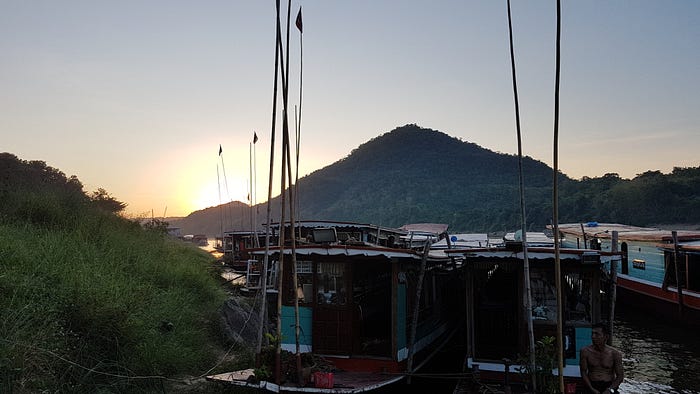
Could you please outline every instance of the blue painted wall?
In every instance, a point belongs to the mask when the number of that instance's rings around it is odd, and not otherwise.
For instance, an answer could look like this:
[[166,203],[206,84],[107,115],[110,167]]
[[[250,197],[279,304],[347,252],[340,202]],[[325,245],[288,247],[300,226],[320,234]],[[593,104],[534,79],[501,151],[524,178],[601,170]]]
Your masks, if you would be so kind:
[[[295,345],[295,316],[294,307],[290,306],[282,306],[282,343]],[[312,345],[312,309],[308,307],[303,307],[299,306],[300,326],[300,336],[299,341],[301,345]]]

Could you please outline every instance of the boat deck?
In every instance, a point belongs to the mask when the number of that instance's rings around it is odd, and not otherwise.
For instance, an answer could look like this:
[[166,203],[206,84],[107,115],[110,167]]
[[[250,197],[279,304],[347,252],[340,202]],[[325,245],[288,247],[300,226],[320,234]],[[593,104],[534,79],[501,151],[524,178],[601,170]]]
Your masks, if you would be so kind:
[[338,371],[333,371],[333,388],[319,388],[315,387],[312,381],[301,387],[295,383],[284,383],[280,385],[265,381],[255,382],[252,378],[254,374],[253,369],[245,369],[247,370],[236,371],[215,375],[207,376],[207,380],[217,381],[238,386],[265,389],[272,392],[302,392],[325,393],[356,393],[370,391],[397,382],[405,377],[400,374],[360,372]]

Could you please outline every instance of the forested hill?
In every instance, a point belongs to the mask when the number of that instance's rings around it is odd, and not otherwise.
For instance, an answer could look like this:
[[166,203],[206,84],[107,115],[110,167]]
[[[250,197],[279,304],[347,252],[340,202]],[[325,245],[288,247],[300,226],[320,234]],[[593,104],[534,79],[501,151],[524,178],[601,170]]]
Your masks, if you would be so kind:
[[[390,226],[399,226],[406,223],[427,222],[449,223],[451,228],[460,228],[465,230],[496,231],[516,228],[518,224],[518,156],[495,153],[472,143],[460,141],[441,132],[422,128],[414,125],[406,125],[362,144],[344,159],[313,173],[299,181],[300,213],[301,218],[333,218],[337,220],[352,220]],[[547,210],[542,207],[543,199],[551,194],[551,170],[544,163],[528,158],[524,158],[525,187],[532,198],[528,206],[534,221],[545,224]]]
[[[346,157],[299,180],[299,219],[356,221],[388,226],[399,226],[407,223],[436,222],[449,224],[452,231],[472,231],[487,232],[512,231],[520,227],[520,221],[517,156],[494,152],[474,144],[451,137],[441,132],[407,124],[361,145]],[[571,179],[563,174],[559,175],[559,223],[597,221],[646,226],[669,224],[700,224],[700,168],[677,168],[670,175],[650,170],[632,179],[623,179],[613,173],[597,178]],[[523,163],[528,229],[540,230],[552,220],[552,169],[541,162],[525,156]],[[211,209],[196,212],[197,221],[210,214],[212,223],[221,223],[221,210]],[[244,217],[225,227],[249,228],[250,215]],[[279,221],[279,202],[276,198],[273,202],[273,220]],[[198,232],[187,228],[185,219],[180,222],[187,231]],[[257,210],[264,214],[266,206],[260,205]]]

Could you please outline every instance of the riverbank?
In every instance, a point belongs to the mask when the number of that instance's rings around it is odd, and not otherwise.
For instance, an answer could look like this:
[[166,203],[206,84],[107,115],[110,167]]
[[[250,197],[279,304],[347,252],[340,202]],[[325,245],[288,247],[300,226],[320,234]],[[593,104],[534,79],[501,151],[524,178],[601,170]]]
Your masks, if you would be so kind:
[[[3,268],[0,278],[0,317],[0,379],[2,392],[150,392],[170,388],[169,392],[187,392],[201,386],[206,372],[230,370],[247,361],[231,355],[233,342],[222,324],[221,308],[229,298],[211,254],[154,231],[144,229],[130,221],[108,213],[86,210],[76,215],[48,212],[49,217],[62,219],[57,222],[35,222],[0,215],[0,252]],[[63,210],[64,206],[58,204],[50,209]]]

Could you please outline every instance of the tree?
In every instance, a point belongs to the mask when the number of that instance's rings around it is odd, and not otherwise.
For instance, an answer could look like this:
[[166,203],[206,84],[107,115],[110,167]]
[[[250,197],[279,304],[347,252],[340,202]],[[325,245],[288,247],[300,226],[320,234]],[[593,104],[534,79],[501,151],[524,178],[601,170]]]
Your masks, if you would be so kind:
[[127,204],[117,200],[109,194],[104,188],[99,188],[89,196],[93,204],[99,209],[109,212],[114,213],[118,213],[122,211],[126,208]]

